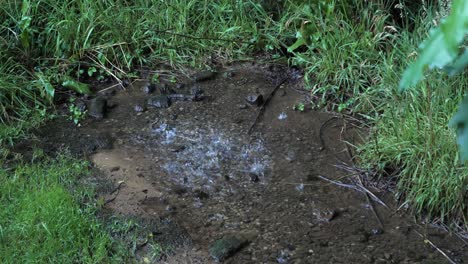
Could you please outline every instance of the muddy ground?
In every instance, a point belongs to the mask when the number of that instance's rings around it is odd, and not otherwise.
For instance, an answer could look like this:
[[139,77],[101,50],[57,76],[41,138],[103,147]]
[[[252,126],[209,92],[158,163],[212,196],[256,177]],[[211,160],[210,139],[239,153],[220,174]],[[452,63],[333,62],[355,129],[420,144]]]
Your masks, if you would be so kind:
[[[337,115],[308,109],[301,111],[292,109],[299,103],[307,103],[306,93],[301,90],[300,72],[280,67],[239,64],[222,69],[216,75],[196,83],[180,76],[184,88],[169,82],[167,87],[174,93],[189,94],[194,84],[203,91],[203,96],[194,100],[174,100],[168,108],[147,107],[147,100],[159,93],[148,94],[144,91],[148,81],[140,80],[115,93],[107,89],[108,104],[106,116],[103,120],[87,119],[77,128],[69,121],[54,121],[38,132],[38,142],[46,151],[52,153],[64,148],[89,158],[105,179],[112,187],[102,194],[107,208],[114,214],[139,217],[169,223],[177,230],[168,230],[155,225],[154,235],[162,238],[174,254],[160,261],[169,263],[215,263],[213,247],[216,240],[236,238],[240,245],[234,245],[233,254],[225,259],[224,263],[448,263],[447,259],[418,234],[424,235],[457,263],[468,263],[467,245],[455,236],[429,225],[423,227],[415,223],[411,216],[397,209],[391,194],[366,186],[370,191],[385,202],[386,206],[373,202],[361,192],[329,182],[325,179],[354,185],[350,179],[350,173],[336,166],[351,165],[350,152],[344,141],[354,142],[366,133]],[[247,96],[261,94],[265,98],[285,76],[289,78],[276,92],[250,134],[248,133],[261,107],[246,102]]]

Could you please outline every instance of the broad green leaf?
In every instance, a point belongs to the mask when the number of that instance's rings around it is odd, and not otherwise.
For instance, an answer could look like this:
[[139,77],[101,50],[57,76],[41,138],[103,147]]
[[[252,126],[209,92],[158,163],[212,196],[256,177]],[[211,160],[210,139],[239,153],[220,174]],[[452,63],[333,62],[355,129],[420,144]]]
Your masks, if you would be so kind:
[[63,86],[66,88],[72,89],[81,94],[89,94],[91,93],[88,84],[83,83],[73,80],[69,79],[62,82],[62,86]]
[[452,127],[456,129],[457,135],[457,142],[459,146],[460,152],[460,157],[462,161],[468,160],[468,97],[465,97],[461,103],[457,112],[451,120],[449,124]]
[[423,78],[424,72],[426,69],[443,68],[454,61],[458,56],[458,45],[465,39],[465,35],[468,34],[468,1],[464,0],[454,0],[452,7],[452,14],[444,21],[442,23],[440,27],[431,31],[430,36],[420,47],[421,50],[418,59],[404,71],[399,87],[402,90],[414,85]]
[[311,42],[311,37],[314,31],[311,25],[313,25],[308,21],[304,21],[301,26],[300,30],[296,32],[296,37],[297,39],[295,43],[290,46],[287,50],[288,52],[292,52],[301,46],[305,45],[309,45]]

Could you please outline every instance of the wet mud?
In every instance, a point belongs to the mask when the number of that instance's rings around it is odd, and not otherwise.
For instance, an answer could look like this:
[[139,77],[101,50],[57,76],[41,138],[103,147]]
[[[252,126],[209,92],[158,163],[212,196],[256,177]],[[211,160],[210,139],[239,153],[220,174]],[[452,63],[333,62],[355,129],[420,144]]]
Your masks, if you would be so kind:
[[[423,227],[415,223],[411,216],[397,209],[391,195],[368,186],[368,190],[384,201],[386,206],[374,202],[361,192],[331,182],[349,183],[350,174],[336,166],[352,163],[346,141],[352,142],[365,136],[365,131],[360,131],[335,114],[311,110],[299,111],[293,106],[307,102],[306,94],[301,89],[300,73],[290,69],[240,64],[224,68],[221,73],[197,80],[185,79],[186,86],[168,84],[175,93],[187,94],[194,84],[204,92],[201,100],[175,100],[165,107],[155,107],[147,104],[148,99],[156,95],[146,93],[147,81],[138,81],[107,98],[107,104],[113,106],[103,119],[87,119],[78,127],[56,121],[39,132],[40,145],[50,153],[68,147],[74,154],[87,156],[117,190],[102,193],[107,208],[115,214],[176,222],[180,239],[174,238],[174,254],[161,260],[162,263],[213,263],[218,260],[228,263],[448,263],[446,259],[418,234],[424,235],[457,263],[467,263],[467,246],[455,236],[429,225]],[[289,78],[274,94],[250,134],[248,133],[260,109],[259,94],[264,101],[283,77]],[[226,256],[213,256],[217,246],[222,244],[223,238],[231,247]],[[158,232],[159,237],[167,236],[164,232]]]

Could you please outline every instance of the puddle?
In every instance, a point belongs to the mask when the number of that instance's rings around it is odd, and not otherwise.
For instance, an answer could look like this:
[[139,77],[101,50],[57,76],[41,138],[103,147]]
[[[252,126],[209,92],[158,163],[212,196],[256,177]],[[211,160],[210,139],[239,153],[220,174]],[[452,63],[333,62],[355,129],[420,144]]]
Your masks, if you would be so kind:
[[[208,248],[213,242],[225,236],[238,235],[248,238],[248,244],[224,262],[229,263],[445,263],[446,259],[422,240],[415,231],[431,233],[413,224],[410,217],[375,204],[371,206],[364,195],[352,190],[334,185],[320,179],[319,175],[335,180],[343,181],[347,174],[334,166],[343,162],[350,162],[344,141],[352,139],[359,131],[343,128],[343,121],[329,114],[316,111],[294,111],[294,105],[304,101],[304,93],[296,92],[301,88],[299,83],[289,82],[281,87],[269,103],[250,136],[248,132],[260,109],[245,100],[261,93],[265,99],[274,86],[274,79],[288,70],[266,67],[256,67],[243,64],[229,68],[229,77],[219,74],[215,79],[197,84],[203,91],[204,99],[196,101],[174,101],[167,109],[149,108],[145,111],[135,111],[135,105],[144,105],[150,95],[144,93],[138,84],[109,98],[110,104],[116,105],[102,121],[87,120],[78,129],[58,123],[49,125],[44,137],[51,151],[68,144],[79,153],[90,142],[105,135],[112,144],[93,148],[92,162],[101,169],[114,186],[120,185],[119,192],[104,194],[108,208],[119,214],[134,215],[151,219],[169,219],[179,225],[190,239],[190,246],[177,250],[178,254],[167,259],[167,263],[212,263]],[[468,258],[460,240],[442,232],[437,232],[430,240],[460,263]],[[395,207],[390,196],[373,189],[375,194],[385,200],[391,209]],[[373,212],[374,207],[382,223],[381,227]],[[78,141],[85,136],[91,140]]]

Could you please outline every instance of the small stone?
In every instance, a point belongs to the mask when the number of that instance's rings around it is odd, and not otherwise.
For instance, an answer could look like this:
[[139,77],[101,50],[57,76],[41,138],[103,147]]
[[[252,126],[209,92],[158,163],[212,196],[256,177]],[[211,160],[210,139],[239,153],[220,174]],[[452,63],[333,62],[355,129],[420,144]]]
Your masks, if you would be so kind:
[[247,105],[245,104],[242,104],[238,105],[238,108],[242,110],[245,109],[247,109]]
[[371,230],[371,234],[374,235],[379,235],[383,234],[383,230],[379,228],[375,228]]
[[243,247],[248,243],[245,239],[241,239],[234,236],[228,236],[221,239],[216,240],[209,248],[209,252],[211,256],[215,261],[220,262],[230,257],[239,251]]
[[110,170],[111,172],[115,172],[121,169],[120,168],[119,166],[114,166],[116,167],[112,167]]
[[140,113],[146,111],[146,107],[145,107],[141,105],[135,105],[134,107],[134,111],[138,113]]
[[176,211],[176,207],[171,205],[167,205],[169,206],[166,206],[165,210],[169,212],[172,212]]
[[171,103],[170,98],[164,95],[158,95],[152,97],[147,100],[147,104],[150,106],[152,106],[158,108],[168,108],[170,105]]
[[245,99],[248,103],[252,105],[261,106],[263,103],[263,95],[259,94],[255,94],[257,95],[248,95]]
[[156,86],[152,84],[146,83],[148,84],[144,85],[142,89],[145,94],[149,94],[153,93],[156,90]]

